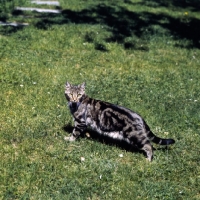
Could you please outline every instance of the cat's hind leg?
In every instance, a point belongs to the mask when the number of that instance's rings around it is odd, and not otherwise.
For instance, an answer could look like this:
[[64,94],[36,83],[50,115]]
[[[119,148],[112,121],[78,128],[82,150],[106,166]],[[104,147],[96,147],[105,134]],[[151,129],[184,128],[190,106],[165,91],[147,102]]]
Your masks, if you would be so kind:
[[146,142],[141,149],[146,152],[147,159],[150,161],[152,161],[153,155],[153,148],[150,142],[148,141],[146,141]]
[[142,132],[138,132],[138,133],[135,137],[134,134],[132,134],[133,136],[130,138],[129,139],[130,143],[134,146],[138,148],[139,150],[143,150],[146,154],[148,160],[151,161],[152,161],[153,155],[153,148],[150,142],[147,138],[142,135]]

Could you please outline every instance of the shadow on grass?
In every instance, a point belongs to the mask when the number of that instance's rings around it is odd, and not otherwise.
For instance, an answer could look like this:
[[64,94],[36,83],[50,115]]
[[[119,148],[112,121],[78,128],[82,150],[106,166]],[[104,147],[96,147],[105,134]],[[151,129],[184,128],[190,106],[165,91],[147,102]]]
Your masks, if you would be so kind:
[[136,4],[141,4],[141,6],[143,5],[155,8],[156,7],[165,7],[173,9],[188,9],[188,11],[196,11],[196,12],[200,11],[200,1],[198,0],[166,0],[168,1],[164,0],[147,0],[149,1],[144,0],[141,2]]
[[[100,3],[97,5],[89,7],[80,11],[75,11],[68,9],[63,10],[61,14],[44,14],[40,13],[34,15],[38,19],[34,27],[41,29],[47,29],[54,24],[63,25],[72,23],[75,24],[89,24],[91,25],[100,24],[110,33],[110,36],[103,38],[104,42],[116,42],[124,45],[124,49],[131,49],[147,51],[149,49],[147,39],[153,35],[157,36],[162,35],[172,35],[175,40],[183,40],[183,43],[182,47],[191,48],[200,48],[200,41],[199,37],[200,33],[200,19],[192,17],[183,14],[183,17],[174,17],[162,12],[155,13],[151,12],[134,12],[129,10],[124,6],[122,6],[116,2],[115,4],[111,3]],[[180,2],[171,0],[167,2],[163,0],[155,1],[157,0],[144,1],[137,3],[133,3],[127,0],[123,3],[135,5],[139,4],[150,7],[166,7],[172,10],[178,8],[182,9],[187,7],[189,11],[197,11],[200,7],[197,0]],[[96,49],[102,51],[106,51],[106,47],[102,43],[94,45]],[[188,44],[184,44],[184,40],[188,40]]]
[[[124,141],[115,140],[109,137],[102,135],[100,135],[96,132],[90,129],[87,129],[84,134],[83,133],[80,137],[84,138],[85,136],[86,138],[86,133],[90,134],[88,138],[101,143],[104,144],[111,146],[117,146],[117,147],[130,152],[140,152],[144,153],[143,152],[135,148],[131,145]],[[73,126],[69,125],[65,125],[62,129],[66,132],[68,133],[72,133],[73,130]]]
[[[172,35],[176,38],[191,41],[190,45],[187,46],[188,48],[193,47],[200,48],[200,43],[199,39],[200,31],[200,20],[192,17],[184,16],[181,18],[175,18],[164,13],[160,13],[142,12],[138,13],[130,11],[123,7],[103,4],[101,4],[81,11],[63,10],[62,17],[58,20],[51,18],[47,18],[50,20],[42,19],[35,26],[42,27],[49,26],[53,24],[65,24],[69,23],[82,24],[102,24],[107,31],[111,33],[110,37],[105,38],[105,42],[117,42],[123,44],[125,49],[148,50],[148,43],[144,42],[147,37],[154,34],[156,35],[163,34],[163,28],[164,30],[164,34],[168,34]],[[139,39],[139,43],[134,39],[130,40],[133,36]],[[155,28],[156,25],[160,28]]]
[[[148,50],[148,44],[144,42],[149,36],[153,35],[157,35],[157,36],[165,34],[173,35],[175,39],[189,40],[191,45],[187,45],[188,48],[193,47],[200,48],[200,41],[199,37],[200,33],[200,20],[194,17],[184,16],[180,18],[176,18],[168,15],[164,13],[140,12],[134,12],[130,11],[123,7],[103,4],[98,5],[98,6],[83,10],[78,12],[69,10],[63,10],[62,15],[64,20],[60,23],[67,24],[65,23],[86,24],[102,24],[107,31],[111,33],[110,37],[105,38],[105,42],[117,42],[123,44],[125,49]],[[129,39],[134,37],[140,40],[141,45],[137,45],[135,38],[131,40]]]
[[5,26],[1,27],[0,25],[0,34],[6,35],[10,35],[17,32],[18,31],[23,29],[25,27],[23,26]]

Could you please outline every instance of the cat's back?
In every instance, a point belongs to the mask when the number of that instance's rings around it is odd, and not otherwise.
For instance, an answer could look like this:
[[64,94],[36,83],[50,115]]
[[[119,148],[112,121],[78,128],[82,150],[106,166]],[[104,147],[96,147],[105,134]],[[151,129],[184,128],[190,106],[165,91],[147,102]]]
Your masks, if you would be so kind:
[[143,120],[140,115],[133,111],[125,107],[114,104],[104,101],[91,98],[87,96],[82,103],[84,104],[84,107],[87,107],[88,111],[93,112],[100,114],[104,114],[112,116],[112,117],[117,116],[120,118],[128,119],[132,121],[133,120],[141,121],[142,124]]

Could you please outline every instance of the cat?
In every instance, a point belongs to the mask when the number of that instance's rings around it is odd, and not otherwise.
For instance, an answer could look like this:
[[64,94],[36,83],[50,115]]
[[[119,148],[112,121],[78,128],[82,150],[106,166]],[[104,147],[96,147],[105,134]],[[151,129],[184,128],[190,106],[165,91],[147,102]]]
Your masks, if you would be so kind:
[[85,93],[85,83],[76,86],[70,84],[68,81],[65,86],[65,96],[67,100],[70,111],[73,116],[74,120],[74,128],[72,133],[70,137],[65,137],[65,140],[70,141],[75,141],[86,128],[89,127],[96,132],[107,136],[117,140],[123,140],[137,148],[145,152],[148,160],[152,162],[153,154],[153,148],[150,142],[151,141],[157,144],[164,145],[170,145],[176,142],[172,139],[162,139],[154,135],[142,117],[138,114],[124,107],[88,97]]

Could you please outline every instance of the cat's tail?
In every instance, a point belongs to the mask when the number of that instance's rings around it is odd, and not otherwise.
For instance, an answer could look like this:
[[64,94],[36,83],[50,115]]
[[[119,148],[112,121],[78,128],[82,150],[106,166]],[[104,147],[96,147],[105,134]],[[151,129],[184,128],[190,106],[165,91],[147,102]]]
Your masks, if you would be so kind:
[[166,139],[160,138],[155,135],[154,134],[153,132],[149,130],[147,135],[149,139],[150,140],[155,143],[157,144],[164,145],[168,145],[176,143],[175,142],[175,140],[173,139]]

